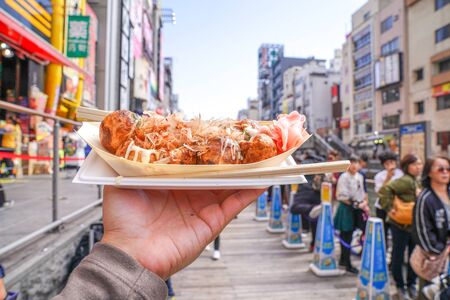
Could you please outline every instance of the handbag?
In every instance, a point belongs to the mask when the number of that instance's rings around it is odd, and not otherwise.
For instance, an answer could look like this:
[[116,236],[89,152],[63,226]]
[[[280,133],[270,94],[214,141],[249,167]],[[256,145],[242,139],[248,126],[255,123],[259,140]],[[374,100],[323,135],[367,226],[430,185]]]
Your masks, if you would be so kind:
[[394,199],[392,207],[388,214],[389,218],[395,222],[401,225],[411,225],[413,220],[413,211],[415,203],[416,202],[406,202],[401,199],[397,196],[395,196]]
[[444,271],[447,260],[448,254],[448,247],[445,247],[441,254],[437,256],[433,255],[434,259],[430,259],[431,255],[417,245],[414,249],[410,258],[410,264],[415,273],[420,277],[425,280],[430,281],[434,278],[439,275]]

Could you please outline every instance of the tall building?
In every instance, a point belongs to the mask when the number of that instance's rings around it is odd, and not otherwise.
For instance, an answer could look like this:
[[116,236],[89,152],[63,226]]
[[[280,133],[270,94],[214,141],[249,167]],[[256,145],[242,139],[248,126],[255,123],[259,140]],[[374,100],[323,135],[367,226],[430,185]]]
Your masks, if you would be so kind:
[[282,56],[281,58],[275,61],[272,67],[272,97],[273,95],[272,104],[272,118],[276,118],[278,114],[282,113],[282,100],[283,96],[284,76],[285,71],[290,68],[296,66],[300,67],[309,62],[315,60],[315,57],[304,58],[290,57],[286,57]]
[[374,124],[375,114],[374,107],[373,64],[374,48],[377,43],[375,31],[377,27],[376,24],[376,16],[379,4],[378,0],[370,0],[352,15],[352,31],[351,35],[352,39],[353,71],[353,123],[354,137],[363,138],[371,135],[374,130]]
[[450,2],[443,0],[430,1],[426,0],[409,0],[405,2],[407,6],[408,58],[408,65],[406,77],[411,78],[409,82],[409,99],[408,103],[409,121],[414,122],[427,121],[430,125],[431,152],[435,154],[449,155],[450,127],[449,118],[450,114]]
[[272,71],[272,67],[274,63],[284,56],[284,46],[279,44],[262,44],[258,50],[258,98],[261,102],[262,107],[261,116],[262,120],[268,120],[272,118],[272,107],[273,103],[272,86],[273,76]]
[[294,98],[295,94],[295,79],[297,74],[301,71],[301,67],[296,66],[288,69],[284,72],[283,77],[283,82],[282,103],[282,107],[281,112],[284,113],[288,113],[294,110],[295,110],[295,102]]
[[339,129],[340,127],[343,142],[349,144],[353,139],[354,135],[353,124],[354,124],[353,117],[353,69],[352,42],[352,38],[351,34],[346,35],[346,40],[342,47],[342,60],[340,86],[340,99],[342,110],[341,114],[342,114],[341,118],[339,122]]
[[404,1],[385,0],[379,2],[379,10],[376,17],[374,35],[375,35],[374,54],[375,59],[374,70],[375,102],[375,123],[374,130],[383,134],[385,140],[394,139],[398,139],[398,131],[400,123],[407,123],[409,114],[407,106],[408,76],[404,76],[406,67],[405,57],[407,57],[405,9],[405,5]]
[[307,120],[306,126],[310,132],[317,132],[322,135],[327,134],[332,127],[332,102],[330,90],[333,85],[339,83],[340,79],[339,73],[327,69],[325,65],[326,60],[312,60],[300,68],[299,72],[295,73],[295,92],[294,97],[295,109],[306,116]]

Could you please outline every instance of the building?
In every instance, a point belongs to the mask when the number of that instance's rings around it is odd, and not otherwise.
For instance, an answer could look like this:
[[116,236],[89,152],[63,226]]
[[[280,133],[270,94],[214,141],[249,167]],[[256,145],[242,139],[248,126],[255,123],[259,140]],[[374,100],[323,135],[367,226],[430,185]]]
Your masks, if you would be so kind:
[[339,126],[341,133],[342,139],[344,143],[349,144],[353,139],[354,135],[353,124],[354,124],[353,117],[353,69],[352,42],[352,38],[351,34],[346,35],[346,40],[342,47],[342,63],[340,75],[340,85],[339,94],[341,105],[341,118],[339,121]]
[[262,107],[261,116],[262,120],[268,120],[272,119],[273,102],[272,85],[273,80],[272,67],[274,63],[284,56],[284,46],[279,44],[262,44],[258,50],[258,99],[260,99]]
[[248,98],[247,101],[247,108],[243,109],[241,109],[238,113],[238,120],[249,119],[256,120],[260,120],[261,118],[261,102],[257,99]]
[[332,86],[340,82],[340,77],[339,73],[327,69],[325,65],[326,60],[320,60],[314,59],[303,65],[295,75],[295,92],[294,97],[295,109],[306,116],[307,122],[306,126],[310,132],[316,132],[322,135],[326,135],[332,127],[332,99],[330,91]]
[[364,138],[373,134],[374,128],[375,113],[374,104],[373,67],[374,65],[373,60],[375,44],[377,44],[375,30],[377,29],[376,22],[376,15],[378,11],[378,0],[370,0],[352,15],[352,31],[351,35],[352,39],[353,75],[353,120],[352,127],[354,131],[354,136],[358,138]]
[[167,57],[165,58],[164,59],[164,96],[162,100],[162,109],[163,109],[165,113],[173,113],[177,111],[178,111],[178,109],[177,104],[175,107],[175,104],[173,100],[174,95],[173,92],[173,60],[171,57]]
[[449,117],[450,113],[450,2],[441,0],[432,1],[420,0],[416,1],[406,0],[407,22],[408,65],[406,76],[410,78],[409,83],[409,98],[407,111],[409,115],[409,122],[428,122],[430,129],[431,153],[449,155],[450,127]]
[[383,136],[386,141],[391,139],[398,140],[398,135],[399,125],[403,123],[407,123],[409,114],[407,105],[408,93],[408,76],[404,76],[407,63],[404,58],[408,56],[407,49],[405,9],[405,5],[404,1],[384,0],[379,2],[379,11],[375,18],[375,28],[374,32],[375,38],[373,57],[375,57],[374,70],[374,74],[375,100],[374,104],[375,118],[374,130]]
[[342,49],[335,49],[333,59],[330,60],[330,64],[329,69],[335,72],[340,72],[342,67]]
[[272,96],[273,96],[271,105],[272,109],[271,114],[272,112],[271,118],[276,118],[278,114],[282,113],[282,104],[284,81],[284,75],[285,71],[294,66],[300,67],[309,62],[316,59],[313,57],[306,58],[288,57],[283,56],[276,60],[272,66],[272,80],[271,84],[272,90]]
[[295,66],[290,68],[285,71],[283,75],[283,79],[282,106],[281,112],[284,113],[288,113],[294,110],[295,110],[295,103],[294,99],[295,93],[295,79],[297,74],[301,71],[301,67],[299,67]]

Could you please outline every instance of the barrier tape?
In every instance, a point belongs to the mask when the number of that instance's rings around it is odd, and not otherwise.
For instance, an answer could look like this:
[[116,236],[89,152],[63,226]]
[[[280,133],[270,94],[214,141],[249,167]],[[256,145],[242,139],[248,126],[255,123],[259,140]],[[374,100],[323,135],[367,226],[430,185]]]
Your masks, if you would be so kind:
[[[20,154],[16,154],[8,152],[0,152],[0,159],[5,158],[15,159],[32,160],[40,160],[49,161],[53,160],[53,157],[39,156],[33,156]],[[75,161],[84,160],[85,158],[66,157],[58,159],[61,161]]]

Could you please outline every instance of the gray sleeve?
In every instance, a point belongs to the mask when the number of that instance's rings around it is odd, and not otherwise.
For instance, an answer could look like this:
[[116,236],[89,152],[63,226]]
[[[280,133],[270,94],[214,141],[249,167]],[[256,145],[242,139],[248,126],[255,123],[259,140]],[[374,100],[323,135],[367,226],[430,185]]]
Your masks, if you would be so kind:
[[147,270],[131,257],[124,252],[115,247],[105,244],[99,243],[94,246],[92,251],[71,274],[65,288],[52,300],[73,299],[140,299],[165,300],[167,295],[167,288],[165,282],[155,274]]

